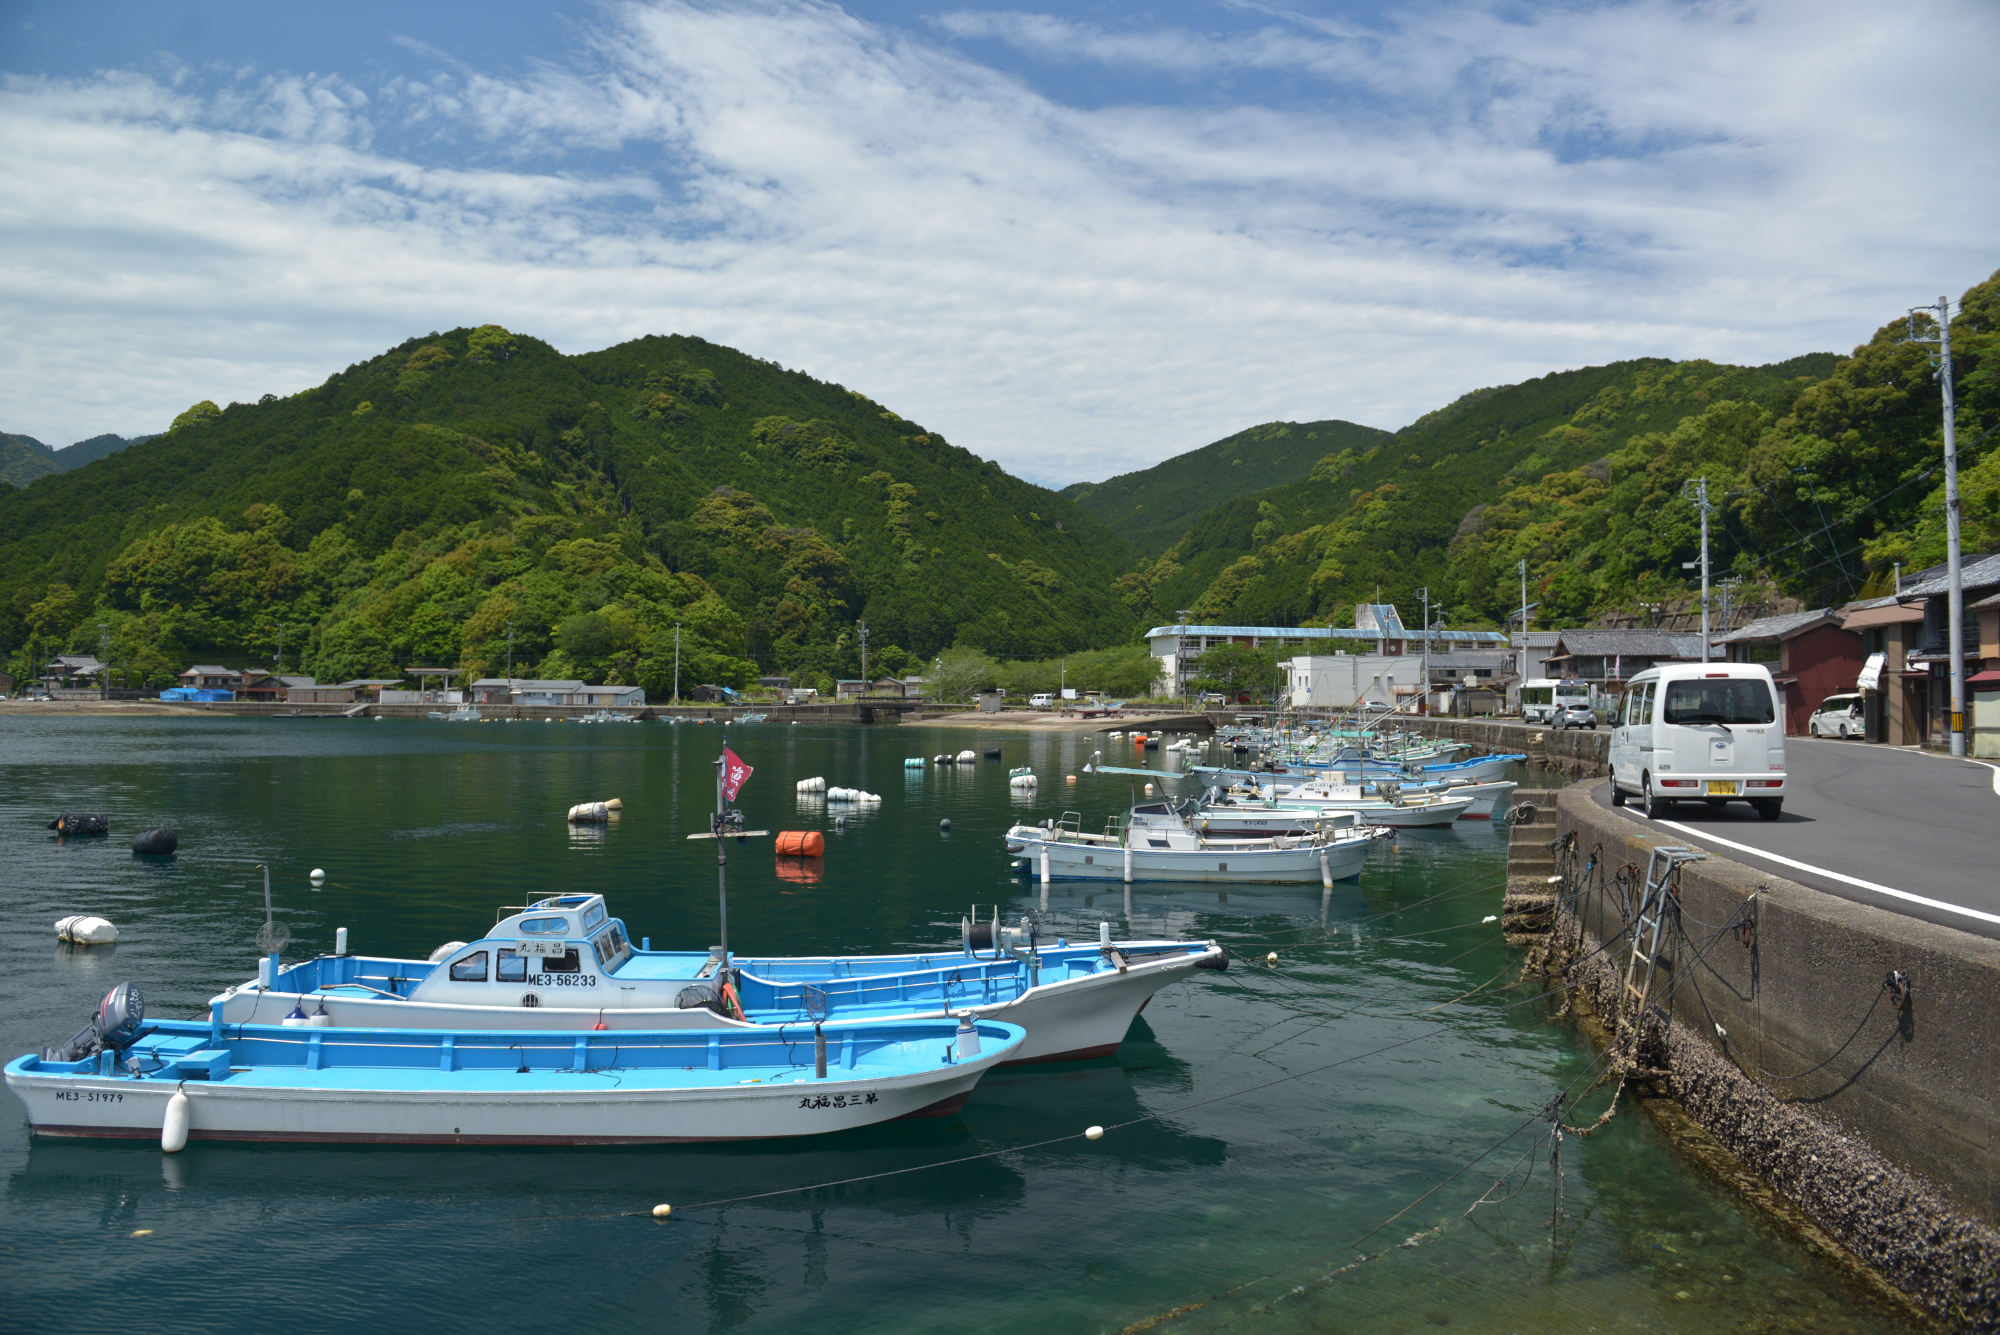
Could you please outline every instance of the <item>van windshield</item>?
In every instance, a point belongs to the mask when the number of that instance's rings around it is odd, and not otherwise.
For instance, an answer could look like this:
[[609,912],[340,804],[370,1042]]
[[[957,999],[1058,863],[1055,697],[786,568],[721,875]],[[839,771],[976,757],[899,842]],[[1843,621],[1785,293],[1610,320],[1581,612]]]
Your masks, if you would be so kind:
[[1761,681],[1752,679],[1713,679],[1673,681],[1667,684],[1663,715],[1667,724],[1769,724],[1775,720],[1774,705],[1769,687]]

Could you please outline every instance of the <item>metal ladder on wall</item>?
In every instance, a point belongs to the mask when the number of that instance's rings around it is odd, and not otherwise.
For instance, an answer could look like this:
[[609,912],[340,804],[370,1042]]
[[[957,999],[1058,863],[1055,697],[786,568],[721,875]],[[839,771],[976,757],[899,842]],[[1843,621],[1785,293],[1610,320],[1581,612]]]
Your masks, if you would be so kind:
[[1641,1032],[1657,968],[1661,942],[1673,904],[1667,887],[1680,866],[1706,858],[1707,854],[1682,846],[1663,846],[1650,851],[1641,897],[1632,923],[1621,1003],[1621,1033],[1625,1014],[1629,1010],[1634,1038]]

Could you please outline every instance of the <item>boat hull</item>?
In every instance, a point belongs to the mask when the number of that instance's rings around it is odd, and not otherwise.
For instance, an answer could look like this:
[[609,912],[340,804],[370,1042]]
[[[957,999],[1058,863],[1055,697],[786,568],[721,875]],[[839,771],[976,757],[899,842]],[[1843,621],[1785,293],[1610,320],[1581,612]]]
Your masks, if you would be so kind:
[[[892,1025],[971,1010],[977,1018],[1015,1024],[1027,1031],[1019,1048],[1003,1065],[1023,1065],[1109,1055],[1118,1049],[1137,1014],[1158,990],[1190,976],[1206,960],[1212,968],[1223,952],[1211,943],[1126,943],[1128,965],[1123,972],[1100,960],[1089,973],[1074,973],[988,1002],[961,995],[917,1009],[876,1004],[851,1008],[836,1000],[835,1020],[848,1027]],[[705,1008],[582,1009],[550,1007],[484,1006],[261,990],[247,983],[214,999],[228,1024],[275,1024],[298,1007],[312,1014],[324,1009],[328,1029],[393,1028],[429,1031],[590,1031],[594,1030],[672,1032],[721,1029],[745,1034],[781,1024],[799,1024],[798,1014],[762,1015],[753,1008],[750,1022],[724,1018]]]
[[[189,1139],[339,1143],[582,1145],[686,1143],[816,1135],[908,1117],[946,1115],[961,1106],[983,1074],[1017,1050],[1020,1030],[981,1024],[983,1055],[954,1060],[952,1025],[934,1022],[897,1033],[890,1060],[844,1061],[844,1051],[871,1046],[865,1034],[829,1035],[829,1076],[815,1078],[813,1030],[795,1025],[784,1042],[732,1034],[718,1050],[683,1035],[643,1037],[421,1035],[391,1030],[349,1032],[288,1029],[236,1030],[227,1061],[243,1060],[248,1047],[287,1058],[279,1063],[218,1068],[214,1078],[199,1078],[178,1065],[150,1077],[111,1073],[99,1062],[47,1065],[31,1054],[7,1063],[5,1078],[38,1135],[124,1139],[159,1138],[174,1094],[188,1096]],[[665,1064],[747,1047],[764,1051],[756,1066],[713,1055],[700,1067]],[[182,1023],[171,1028],[205,1036],[208,1027]]]
[[[1371,836],[1324,845],[1325,865],[1322,869],[1322,846],[1309,844],[1282,850],[1250,850],[1221,847],[1192,850],[1131,850],[1131,880],[1212,884],[1265,883],[1292,884],[1358,878],[1374,840]],[[1031,875],[1040,876],[1043,848],[1047,850],[1049,879],[1122,882],[1125,878],[1125,849],[1116,846],[1046,841],[1025,845],[1019,866]]]

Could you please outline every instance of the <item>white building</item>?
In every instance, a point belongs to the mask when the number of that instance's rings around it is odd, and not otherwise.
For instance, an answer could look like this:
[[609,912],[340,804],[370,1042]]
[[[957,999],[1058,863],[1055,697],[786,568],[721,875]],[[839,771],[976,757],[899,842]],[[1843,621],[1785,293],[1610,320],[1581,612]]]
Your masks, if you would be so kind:
[[1418,655],[1390,655],[1336,651],[1327,655],[1297,656],[1283,663],[1287,673],[1290,703],[1295,707],[1346,709],[1363,699],[1370,704],[1393,707],[1400,699],[1414,695],[1420,688],[1424,660]]
[[[1162,663],[1162,678],[1154,693],[1173,696],[1190,695],[1189,681],[1197,674],[1193,661],[1209,648],[1230,642],[1277,650],[1280,659],[1312,654],[1315,649],[1324,654],[1347,653],[1400,657],[1420,648],[1421,636],[1405,629],[1393,604],[1358,604],[1353,628],[1303,627],[1261,627],[1181,624],[1156,627],[1146,633],[1149,649]],[[1431,633],[1431,650],[1434,654],[1451,650],[1506,648],[1508,636],[1496,631],[1437,631]],[[1422,671],[1411,671],[1408,682],[1417,685]]]

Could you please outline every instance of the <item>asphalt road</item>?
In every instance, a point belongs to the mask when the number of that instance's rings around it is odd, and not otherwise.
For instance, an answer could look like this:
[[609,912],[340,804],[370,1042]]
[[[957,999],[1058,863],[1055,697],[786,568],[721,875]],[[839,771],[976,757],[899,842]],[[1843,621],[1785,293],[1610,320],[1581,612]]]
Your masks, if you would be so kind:
[[[2000,940],[2000,770],[1991,765],[1864,743],[1791,737],[1786,740],[1789,787],[1781,819],[1766,823],[1740,801],[1712,809],[1699,801],[1676,803],[1664,821],[1648,822],[1636,804],[1623,809],[1632,820],[1663,826],[1691,845],[1840,897]],[[1592,791],[1598,804],[1609,807],[1609,784],[1600,780]]]

